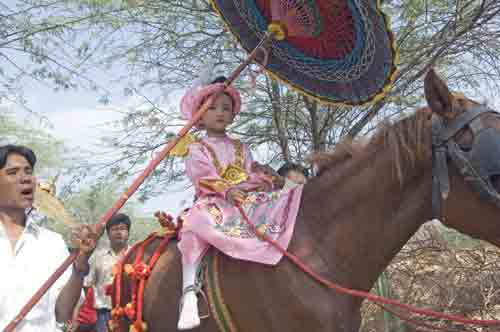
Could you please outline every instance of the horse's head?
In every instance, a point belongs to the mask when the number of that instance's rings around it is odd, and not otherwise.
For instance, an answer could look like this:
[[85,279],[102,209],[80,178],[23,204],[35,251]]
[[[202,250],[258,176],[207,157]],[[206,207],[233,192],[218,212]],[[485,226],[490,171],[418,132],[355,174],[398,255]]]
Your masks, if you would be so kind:
[[442,216],[443,223],[473,237],[489,241],[500,246],[500,176],[500,114],[463,96],[451,93],[446,83],[441,80],[434,71],[430,70],[427,74],[425,80],[425,94],[429,107],[433,114],[432,128],[433,136],[433,203],[434,213]]

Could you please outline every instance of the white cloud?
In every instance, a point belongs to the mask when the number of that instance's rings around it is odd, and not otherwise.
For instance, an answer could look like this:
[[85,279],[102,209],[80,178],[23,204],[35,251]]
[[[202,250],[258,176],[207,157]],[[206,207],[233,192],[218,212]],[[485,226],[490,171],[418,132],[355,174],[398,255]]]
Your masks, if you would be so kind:
[[82,148],[91,151],[95,149],[101,137],[105,135],[107,126],[112,122],[120,120],[123,116],[122,113],[109,108],[104,108],[100,109],[85,109],[57,112],[52,112],[45,114],[52,126],[51,133],[57,138],[64,140],[65,144],[73,148]]

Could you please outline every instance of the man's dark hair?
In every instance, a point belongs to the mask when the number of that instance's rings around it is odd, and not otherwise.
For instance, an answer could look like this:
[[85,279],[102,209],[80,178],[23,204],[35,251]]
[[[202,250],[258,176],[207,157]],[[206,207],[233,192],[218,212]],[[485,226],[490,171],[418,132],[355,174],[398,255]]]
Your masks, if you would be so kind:
[[295,171],[301,173],[307,178],[309,175],[309,174],[308,170],[300,165],[292,163],[287,163],[280,167],[278,171],[277,171],[280,176],[285,177],[286,177],[289,172],[291,171]]
[[129,217],[125,214],[121,213],[113,215],[113,216],[106,225],[106,230],[108,234],[109,232],[111,227],[115,225],[122,224],[126,225],[128,230],[130,230],[131,225],[131,221]]
[[0,169],[4,168],[7,162],[8,156],[11,154],[18,154],[24,157],[28,162],[33,169],[35,165],[37,160],[35,153],[30,149],[26,147],[18,145],[9,145],[0,146]]

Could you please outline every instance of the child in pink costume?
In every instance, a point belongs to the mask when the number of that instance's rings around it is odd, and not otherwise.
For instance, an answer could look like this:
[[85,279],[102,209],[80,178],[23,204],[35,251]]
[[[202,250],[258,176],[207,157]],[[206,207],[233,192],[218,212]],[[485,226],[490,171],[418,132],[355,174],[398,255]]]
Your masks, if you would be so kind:
[[[201,259],[210,245],[234,258],[272,265],[277,264],[283,255],[268,243],[258,238],[243,219],[235,204],[240,204],[250,220],[260,231],[276,241],[283,247],[287,248],[292,236],[302,190],[302,184],[290,190],[279,190],[269,177],[262,173],[253,171],[253,161],[249,148],[238,140],[226,136],[226,129],[240,111],[241,105],[240,95],[235,88],[229,86],[224,93],[217,96],[212,106],[201,119],[197,127],[206,131],[206,136],[189,145],[189,152],[186,159],[186,172],[195,187],[197,200],[183,219],[179,248],[182,254],[183,274],[183,295],[178,330],[192,329],[200,324],[195,284],[196,272]],[[208,97],[224,88],[224,78],[220,77],[208,85],[189,90],[181,101],[181,110],[185,119],[190,119]]]

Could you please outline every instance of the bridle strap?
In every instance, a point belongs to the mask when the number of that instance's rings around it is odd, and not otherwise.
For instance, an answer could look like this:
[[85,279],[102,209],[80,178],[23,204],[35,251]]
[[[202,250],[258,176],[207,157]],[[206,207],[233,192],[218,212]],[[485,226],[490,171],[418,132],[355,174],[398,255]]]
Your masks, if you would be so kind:
[[458,115],[457,117],[450,121],[445,122],[442,130],[439,134],[441,141],[445,143],[452,139],[456,134],[480,115],[484,113],[496,112],[484,106],[478,106]]
[[444,129],[443,121],[439,118],[435,118],[432,123],[432,161],[433,159],[432,168],[432,219],[438,219],[441,217],[442,209],[442,201],[446,199],[449,193],[450,189],[449,177],[447,163],[447,148],[446,143],[441,141],[441,134]]
[[482,105],[477,106],[462,113],[452,120],[444,121],[439,117],[433,117],[432,122],[432,156],[433,160],[432,173],[432,218],[441,219],[442,215],[442,207],[443,201],[447,199],[450,189],[449,173],[447,162],[451,159],[467,182],[471,183],[474,189],[480,193],[481,197],[500,206],[500,196],[487,180],[482,178],[469,160],[468,154],[464,153],[454,139],[455,135],[467,126],[469,126],[475,136],[483,127],[478,118],[483,113],[498,113],[491,109]]

